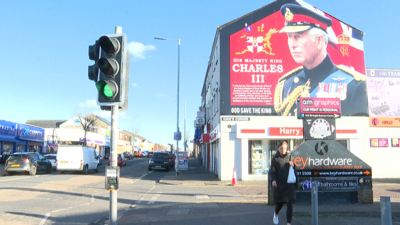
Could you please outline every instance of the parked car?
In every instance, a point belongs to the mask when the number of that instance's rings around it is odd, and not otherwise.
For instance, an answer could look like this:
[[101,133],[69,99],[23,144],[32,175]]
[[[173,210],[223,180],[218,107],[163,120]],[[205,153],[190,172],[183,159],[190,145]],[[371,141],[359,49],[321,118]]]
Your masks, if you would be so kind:
[[76,145],[66,145],[64,146],[59,146],[57,153],[57,170],[62,174],[67,171],[80,172],[87,174],[89,170],[94,170],[95,172],[99,172],[99,157],[96,151],[93,147],[80,146]]
[[123,154],[124,156],[127,160],[132,159],[133,159],[133,155],[132,155],[128,152],[124,152]]
[[51,173],[52,169],[52,165],[50,161],[44,157],[39,153],[35,152],[25,152],[23,153],[17,153],[11,154],[11,155],[6,162],[5,167],[5,172],[7,176],[9,176],[15,173],[29,173],[30,175],[34,175],[39,171],[44,171],[47,173]]
[[[127,165],[126,160],[126,159],[123,154],[118,154],[117,158],[118,166],[125,166]],[[110,160],[111,156],[108,161],[108,165],[109,167],[111,163]]]
[[135,150],[133,154],[134,157],[142,157],[142,155],[141,150]]
[[47,154],[43,156],[48,159],[51,163],[52,165],[52,169],[55,170],[56,170],[56,164],[57,154]]
[[143,151],[142,153],[142,157],[147,157],[148,153],[148,151]]
[[173,167],[171,163],[171,158],[169,153],[165,152],[156,152],[156,154],[155,152],[150,160],[149,159],[148,170],[150,171],[154,169],[160,169],[168,171],[170,171]]
[[151,158],[153,156],[153,152],[151,151],[149,151],[147,155],[147,158]]

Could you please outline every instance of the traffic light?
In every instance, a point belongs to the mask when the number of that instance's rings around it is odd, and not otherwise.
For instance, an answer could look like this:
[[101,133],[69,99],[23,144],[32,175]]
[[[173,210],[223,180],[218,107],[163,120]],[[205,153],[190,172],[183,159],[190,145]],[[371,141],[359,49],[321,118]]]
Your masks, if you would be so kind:
[[[89,80],[94,80],[96,83],[96,87],[98,91],[98,105],[100,105],[103,110],[111,110],[111,106],[118,105],[119,109],[123,111],[127,109],[127,104],[129,73],[129,52],[126,47],[127,43],[127,39],[125,34],[116,34],[112,35],[104,35],[100,37],[93,46],[89,46],[89,58],[96,61],[94,66],[89,66],[88,71]],[[100,51],[100,58],[98,55]]]
[[98,76],[98,69],[96,63],[99,58],[99,47],[97,39],[95,43],[95,44],[91,46],[89,46],[89,57],[90,59],[95,61],[95,64],[90,66],[88,66],[88,76],[89,80],[94,80],[92,81],[97,82]]

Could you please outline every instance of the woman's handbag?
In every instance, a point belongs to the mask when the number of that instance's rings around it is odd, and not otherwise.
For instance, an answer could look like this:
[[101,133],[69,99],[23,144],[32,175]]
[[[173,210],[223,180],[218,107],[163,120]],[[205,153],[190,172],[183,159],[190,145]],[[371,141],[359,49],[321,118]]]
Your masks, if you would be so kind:
[[[296,183],[296,177],[295,173],[294,168],[289,165],[289,171],[287,181],[287,183]],[[290,154],[290,162],[292,158],[292,157]]]
[[289,166],[289,172],[288,176],[287,183],[296,183],[296,179],[295,172],[293,168],[294,167]]

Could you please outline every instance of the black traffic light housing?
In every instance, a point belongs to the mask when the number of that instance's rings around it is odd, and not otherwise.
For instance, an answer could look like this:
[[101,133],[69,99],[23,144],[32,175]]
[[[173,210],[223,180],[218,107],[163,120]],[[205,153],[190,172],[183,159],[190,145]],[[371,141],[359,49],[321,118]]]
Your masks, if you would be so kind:
[[94,45],[90,46],[89,47],[89,58],[92,60],[94,60],[95,64],[90,66],[88,66],[88,76],[89,80],[94,80],[92,81],[97,82],[98,76],[98,69],[96,63],[98,61],[99,57],[99,53],[100,47],[98,43],[98,41],[96,41]]
[[98,97],[97,101],[103,110],[111,110],[111,106],[115,105],[119,105],[119,110],[123,111],[127,110],[129,73],[129,52],[127,49],[127,38],[125,34],[116,34],[112,35],[103,35],[96,41],[94,45],[89,46],[89,58],[96,63],[88,68],[88,75],[89,79],[95,81],[98,92]]

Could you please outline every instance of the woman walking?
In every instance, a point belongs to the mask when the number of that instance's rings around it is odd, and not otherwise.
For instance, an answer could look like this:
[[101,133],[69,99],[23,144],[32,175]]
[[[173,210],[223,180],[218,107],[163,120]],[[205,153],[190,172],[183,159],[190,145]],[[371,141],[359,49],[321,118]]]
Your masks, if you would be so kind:
[[274,224],[278,224],[279,220],[278,216],[280,211],[285,203],[287,204],[287,211],[286,215],[287,219],[287,225],[290,225],[292,217],[293,211],[293,202],[296,198],[295,189],[295,184],[291,183],[287,183],[287,180],[290,166],[294,168],[294,164],[292,160],[291,156],[287,151],[288,145],[286,141],[280,141],[278,144],[278,150],[275,155],[272,159],[270,171],[270,176],[272,181],[274,201],[276,205],[274,214],[273,219]]

